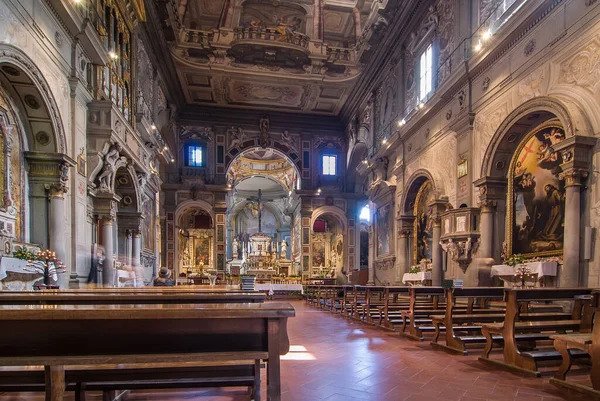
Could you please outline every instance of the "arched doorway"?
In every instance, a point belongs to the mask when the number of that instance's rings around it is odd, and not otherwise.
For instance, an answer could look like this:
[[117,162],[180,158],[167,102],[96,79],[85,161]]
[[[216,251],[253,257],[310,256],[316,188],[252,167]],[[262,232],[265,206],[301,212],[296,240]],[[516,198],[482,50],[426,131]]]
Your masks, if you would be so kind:
[[300,238],[299,215],[299,199],[296,194],[300,184],[300,176],[297,167],[287,155],[275,149],[251,148],[240,153],[230,164],[227,173],[227,180],[230,191],[227,197],[227,217],[226,221],[228,270],[234,275],[245,272],[266,278],[275,274],[288,276],[297,274],[300,256],[292,251],[300,247],[295,242]]
[[347,249],[348,249],[348,225],[346,216],[337,208],[330,206],[324,206],[314,211],[311,223],[310,250],[309,277],[336,277],[337,273],[343,271],[349,273]]

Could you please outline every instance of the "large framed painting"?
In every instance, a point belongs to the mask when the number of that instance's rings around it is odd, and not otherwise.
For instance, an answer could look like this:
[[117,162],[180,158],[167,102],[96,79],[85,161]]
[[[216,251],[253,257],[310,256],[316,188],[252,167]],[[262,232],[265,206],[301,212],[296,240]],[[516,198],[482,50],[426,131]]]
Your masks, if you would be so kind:
[[144,248],[150,252],[154,252],[155,248],[155,242],[156,228],[154,206],[154,200],[152,198],[143,203],[143,213],[144,217],[142,225],[143,231],[143,240]]
[[415,200],[413,213],[415,218],[414,222],[413,237],[414,246],[413,257],[413,264],[418,264],[423,260],[432,261],[432,249],[433,245],[432,236],[432,210],[429,206],[434,199],[433,187],[431,181],[427,180],[422,184],[417,193]]
[[517,149],[511,162],[509,173],[507,236],[507,256],[514,254],[522,254],[527,257],[560,255],[563,251],[564,238],[565,192],[564,183],[559,178],[559,167],[562,162],[561,155],[552,147],[565,139],[565,132],[558,120],[551,120],[540,125],[527,134]]
[[391,212],[391,205],[388,204],[379,208],[377,211],[376,219],[377,225],[376,224],[377,234],[377,255],[380,256],[389,254],[391,249],[390,245],[391,231],[392,227],[391,220],[392,213]]
[[326,245],[324,239],[318,239],[314,238],[312,244],[312,267],[326,267]]

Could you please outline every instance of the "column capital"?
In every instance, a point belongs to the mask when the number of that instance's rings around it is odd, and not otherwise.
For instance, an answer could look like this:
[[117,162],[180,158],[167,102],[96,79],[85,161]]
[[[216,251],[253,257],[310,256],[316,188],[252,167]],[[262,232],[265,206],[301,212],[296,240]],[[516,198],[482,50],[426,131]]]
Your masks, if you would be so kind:
[[65,184],[61,183],[57,183],[53,184],[44,184],[44,188],[48,191],[48,195],[52,200],[53,198],[60,199],[64,199],[64,195],[68,192],[68,188]]
[[587,169],[573,168],[564,171],[559,174],[559,179],[565,181],[565,187],[577,186],[581,186],[584,179],[588,177],[589,173]]
[[400,229],[398,232],[399,238],[406,238],[410,237],[412,232],[410,230],[406,229]]
[[560,153],[562,160],[561,169],[564,173],[570,170],[583,171],[589,171],[593,147],[596,145],[597,139],[593,137],[577,135],[565,139],[565,140],[552,146],[555,151]]
[[473,183],[479,190],[478,198],[479,200],[479,204],[483,212],[492,212],[492,208],[496,208],[499,200],[506,200],[506,192],[508,184],[508,180],[503,177],[496,177],[486,176],[474,181]]
[[481,210],[482,213],[491,213],[495,212],[498,203],[496,200],[490,199],[482,199],[484,200],[480,200],[479,205],[478,205]]

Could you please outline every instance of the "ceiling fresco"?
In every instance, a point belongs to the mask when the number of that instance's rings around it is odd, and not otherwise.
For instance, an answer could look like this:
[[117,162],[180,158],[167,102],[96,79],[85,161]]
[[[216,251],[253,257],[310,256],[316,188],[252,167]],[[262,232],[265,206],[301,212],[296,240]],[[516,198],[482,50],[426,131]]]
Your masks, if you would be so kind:
[[371,36],[380,33],[385,23],[380,14],[387,1],[373,0],[245,0],[182,0],[174,1],[154,0],[181,85],[188,104],[225,107],[268,109],[278,109],[292,112],[337,115],[348,97],[351,88],[362,70],[363,53],[376,43]]

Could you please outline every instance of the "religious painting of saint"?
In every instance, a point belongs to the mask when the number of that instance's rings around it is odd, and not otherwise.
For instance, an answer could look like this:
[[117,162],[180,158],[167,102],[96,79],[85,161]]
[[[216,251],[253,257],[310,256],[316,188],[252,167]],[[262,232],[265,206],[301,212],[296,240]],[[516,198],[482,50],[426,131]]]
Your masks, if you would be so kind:
[[143,241],[145,249],[153,252],[155,247],[155,231],[156,227],[155,220],[154,207],[154,203],[153,199],[148,199],[143,205],[143,214],[144,216],[142,228],[143,228]]
[[528,256],[540,256],[558,254],[562,253],[564,238],[565,191],[564,184],[558,179],[559,165],[563,162],[560,154],[552,147],[565,139],[564,130],[558,121],[553,120],[537,127],[528,134],[519,146],[511,163],[509,186],[509,208],[511,219],[509,230],[509,239],[513,242],[508,248],[511,254],[524,254]]
[[312,248],[312,267],[325,267],[326,258],[325,257],[325,242],[321,241],[313,241]]
[[195,266],[206,266],[210,264],[210,259],[209,255],[210,251],[210,238],[194,238],[195,252]]
[[417,193],[413,212],[415,217],[414,226],[414,254],[413,263],[417,264],[424,260],[431,261],[432,257],[432,249],[433,245],[432,236],[433,232],[432,227],[431,210],[429,205],[433,200],[434,196],[431,181],[428,180],[423,183]]
[[390,205],[386,205],[378,209],[377,214],[377,252],[378,256],[390,254],[390,240],[391,226],[390,222],[391,216],[390,209]]

